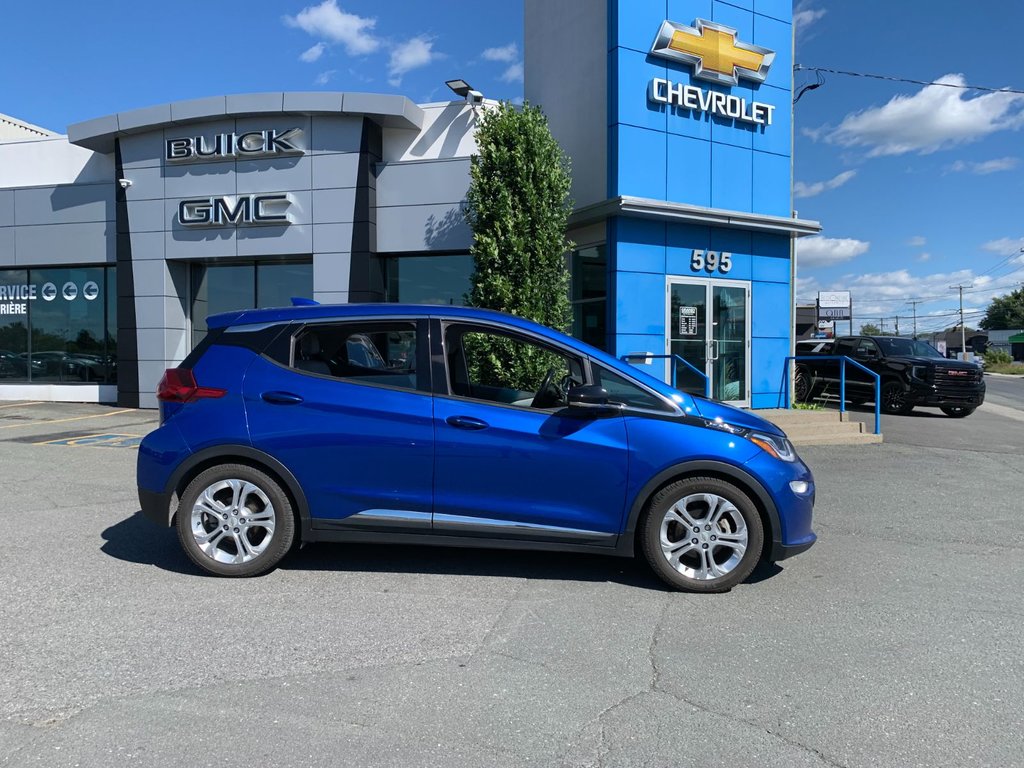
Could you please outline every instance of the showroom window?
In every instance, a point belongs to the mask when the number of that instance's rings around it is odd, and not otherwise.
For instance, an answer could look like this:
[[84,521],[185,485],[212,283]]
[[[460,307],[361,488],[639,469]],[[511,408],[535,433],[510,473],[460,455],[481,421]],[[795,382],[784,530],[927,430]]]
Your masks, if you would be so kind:
[[465,304],[465,298],[471,290],[471,279],[474,268],[472,256],[467,254],[439,254],[423,256],[390,256],[384,258],[388,302],[397,302],[409,304],[435,304],[460,306]]
[[313,298],[313,273],[312,262],[284,262],[262,262],[194,264],[191,270],[192,312],[192,347],[196,346],[205,336],[207,331],[206,320],[209,316],[224,312],[246,309],[290,306],[292,297]]
[[606,247],[602,244],[595,246],[582,248],[572,252],[570,259],[571,280],[572,332],[573,336],[600,349],[605,349],[606,339],[607,270]]
[[0,270],[0,380],[4,383],[116,383],[117,347],[116,298],[115,268],[110,266],[80,267],[69,267],[23,270]]

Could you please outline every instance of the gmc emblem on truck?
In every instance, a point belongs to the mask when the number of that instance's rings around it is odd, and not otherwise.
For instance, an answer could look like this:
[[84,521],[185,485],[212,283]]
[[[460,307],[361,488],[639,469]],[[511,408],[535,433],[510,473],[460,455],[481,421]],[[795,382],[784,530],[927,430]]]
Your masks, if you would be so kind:
[[295,127],[280,132],[275,129],[246,132],[241,134],[229,133],[221,133],[209,138],[202,136],[174,138],[166,141],[166,160],[176,162],[201,159],[218,159],[244,157],[258,157],[300,153],[304,151],[296,142],[303,132],[301,128]]
[[186,226],[222,226],[244,224],[290,224],[287,209],[291,202],[287,194],[270,194],[268,195],[228,196],[182,200],[178,205],[177,218],[180,224]]
[[954,376],[968,376],[969,372],[965,370],[950,370],[947,375]]

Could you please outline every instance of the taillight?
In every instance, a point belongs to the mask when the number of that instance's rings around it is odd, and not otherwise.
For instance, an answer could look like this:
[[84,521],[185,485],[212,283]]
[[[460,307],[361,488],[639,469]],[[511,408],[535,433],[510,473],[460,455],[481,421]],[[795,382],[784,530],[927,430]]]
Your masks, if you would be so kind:
[[220,398],[226,394],[226,390],[215,388],[198,386],[191,368],[171,368],[166,370],[157,387],[157,398],[162,401],[183,403],[202,398]]

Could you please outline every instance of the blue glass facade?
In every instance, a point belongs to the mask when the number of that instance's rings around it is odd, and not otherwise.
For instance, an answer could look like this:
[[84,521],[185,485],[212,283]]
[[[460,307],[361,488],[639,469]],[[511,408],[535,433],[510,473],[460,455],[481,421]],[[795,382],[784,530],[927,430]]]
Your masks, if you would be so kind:
[[[650,212],[641,218],[620,213],[607,220],[610,311],[607,348],[617,356],[642,351],[664,353],[669,333],[666,299],[669,277],[735,282],[749,287],[749,389],[742,398],[753,407],[777,407],[785,356],[789,354],[791,330],[791,234],[777,218],[791,217],[791,143],[792,3],[778,0],[608,0],[608,199],[637,198],[668,205],[649,205]],[[736,40],[771,50],[776,54],[763,83],[741,78],[736,86],[721,85],[694,77],[694,66],[651,55],[652,43],[665,19],[692,27],[700,19],[736,29]],[[718,93],[773,106],[770,126],[659,102],[652,97],[652,82],[658,79],[712,93]],[[731,253],[731,268],[726,272],[694,268],[694,250]],[[742,225],[719,226],[701,223],[702,214],[694,208],[707,210],[706,219],[721,219],[720,211],[744,214]]]

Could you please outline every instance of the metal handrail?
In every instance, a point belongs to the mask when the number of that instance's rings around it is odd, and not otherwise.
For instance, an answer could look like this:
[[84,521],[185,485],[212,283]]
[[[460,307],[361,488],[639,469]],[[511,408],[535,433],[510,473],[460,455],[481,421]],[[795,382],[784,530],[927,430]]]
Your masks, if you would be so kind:
[[[706,373],[700,370],[686,360],[678,354],[657,354],[637,353],[620,356],[620,359],[625,362],[630,362],[634,359],[641,359],[649,361],[655,359],[673,359],[684,364],[688,368],[704,380],[704,396],[711,399],[710,380]],[[678,389],[676,384],[677,374],[676,367],[672,365],[672,379],[671,383],[672,387]]]
[[880,407],[881,391],[881,379],[879,374],[869,369],[855,360],[846,356],[836,355],[813,355],[809,356],[786,356],[783,374],[784,386],[785,408],[792,409],[792,401],[790,395],[790,389],[789,362],[802,360],[807,361],[840,360],[840,396],[839,401],[840,413],[846,413],[845,387],[846,383],[846,364],[851,363],[873,377],[875,381],[875,419],[874,434],[881,434],[880,421],[881,411]]

